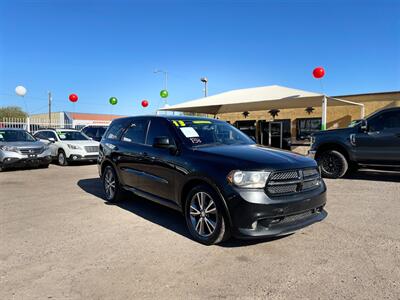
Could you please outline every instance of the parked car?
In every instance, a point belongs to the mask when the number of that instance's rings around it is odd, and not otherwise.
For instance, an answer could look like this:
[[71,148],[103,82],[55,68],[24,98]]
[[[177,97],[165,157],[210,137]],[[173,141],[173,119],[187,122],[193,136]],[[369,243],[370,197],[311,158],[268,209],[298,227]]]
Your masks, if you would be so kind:
[[96,161],[98,157],[99,142],[91,140],[89,137],[79,131],[72,129],[46,129],[35,132],[34,136],[39,139],[44,141],[48,141],[52,157],[57,160],[58,164],[63,166],[67,165],[71,162],[86,161]]
[[345,175],[349,171],[358,169],[361,164],[373,168],[400,168],[400,107],[395,107],[378,111],[367,118],[351,124],[348,128],[323,131],[316,133],[312,136],[312,143],[309,155],[316,159],[321,169],[322,175],[329,178],[339,178]]
[[189,231],[195,240],[208,245],[218,243],[232,235],[244,238],[250,238],[285,235],[324,219],[327,215],[324,206],[326,202],[326,187],[320,176],[316,162],[312,159],[290,152],[256,145],[252,139],[234,127],[225,122],[213,119],[171,116],[170,117],[151,116],[147,117],[131,117],[114,120],[103,137],[100,146],[98,165],[107,201],[112,202],[119,201],[127,191],[177,210],[184,214]]
[[88,136],[94,140],[100,142],[102,137],[107,129],[108,127],[109,126],[92,125],[88,125],[81,129],[81,132]]
[[4,169],[13,167],[30,166],[47,168],[51,160],[51,153],[49,147],[44,143],[35,139],[31,134],[24,130],[20,129],[14,129],[0,128],[0,171],[4,170]]

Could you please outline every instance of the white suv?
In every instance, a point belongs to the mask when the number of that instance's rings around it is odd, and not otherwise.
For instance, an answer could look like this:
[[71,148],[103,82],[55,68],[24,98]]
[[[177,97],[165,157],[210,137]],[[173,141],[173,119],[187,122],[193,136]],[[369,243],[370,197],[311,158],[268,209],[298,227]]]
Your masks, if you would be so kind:
[[81,132],[73,129],[46,129],[35,132],[34,137],[49,142],[49,146],[53,159],[57,159],[59,165],[65,166],[74,161],[96,161],[98,156],[99,146],[99,142],[93,140]]

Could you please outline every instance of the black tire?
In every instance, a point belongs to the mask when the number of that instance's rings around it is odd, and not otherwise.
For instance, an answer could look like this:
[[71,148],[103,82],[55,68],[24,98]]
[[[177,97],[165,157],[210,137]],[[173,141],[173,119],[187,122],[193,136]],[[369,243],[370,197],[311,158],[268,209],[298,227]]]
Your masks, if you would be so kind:
[[340,178],[344,176],[348,170],[349,166],[348,162],[346,158],[343,154],[338,151],[334,150],[328,150],[320,154],[317,160],[320,167],[322,176],[326,178],[334,178],[332,179]]
[[58,153],[57,157],[57,161],[60,166],[67,166],[69,164],[65,153],[64,150],[59,150]]
[[102,177],[103,189],[105,194],[105,198],[108,202],[112,203],[116,203],[122,201],[124,197],[127,193],[126,192],[120,185],[117,174],[112,166],[106,166],[103,172]]
[[[206,185],[200,185],[193,188],[187,195],[185,203],[185,218],[190,233],[196,241],[206,245],[210,245],[217,244],[230,238],[230,227],[222,201],[217,193],[210,187]],[[201,195],[204,195],[202,207],[200,204]]]

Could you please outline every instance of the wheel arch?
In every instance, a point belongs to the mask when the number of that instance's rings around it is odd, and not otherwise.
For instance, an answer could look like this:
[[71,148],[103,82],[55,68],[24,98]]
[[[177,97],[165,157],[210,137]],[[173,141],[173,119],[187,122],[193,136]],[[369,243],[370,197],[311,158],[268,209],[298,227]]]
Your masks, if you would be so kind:
[[189,192],[195,187],[199,185],[205,185],[209,187],[215,191],[219,196],[221,200],[224,207],[224,212],[228,219],[230,225],[232,226],[232,222],[229,210],[226,202],[225,199],[217,185],[209,180],[203,177],[196,177],[188,180],[182,187],[180,191],[179,198],[181,209],[184,214],[186,202],[186,198]]
[[318,160],[319,156],[324,152],[328,150],[335,150],[343,154],[348,162],[351,162],[351,158],[349,153],[345,146],[341,145],[342,144],[331,142],[333,143],[325,143],[320,145],[317,149],[316,156],[315,154],[315,159]]

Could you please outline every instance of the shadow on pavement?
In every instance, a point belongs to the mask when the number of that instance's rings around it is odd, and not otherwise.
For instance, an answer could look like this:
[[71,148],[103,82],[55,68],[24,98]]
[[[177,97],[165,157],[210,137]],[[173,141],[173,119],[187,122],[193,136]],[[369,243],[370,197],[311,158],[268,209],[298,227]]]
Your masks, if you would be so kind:
[[[83,179],[78,181],[77,185],[86,192],[93,195],[103,202],[107,205],[114,205],[133,213],[151,222],[161,226],[167,229],[175,232],[189,239],[192,239],[187,229],[185,220],[181,213],[137,196],[130,192],[131,197],[124,199],[120,202],[115,204],[111,204],[105,200],[101,180],[98,178],[92,178],[90,179]],[[282,238],[281,236],[276,238],[250,240],[242,240],[232,239],[218,245],[219,246],[231,248],[249,246]]]
[[400,182],[400,171],[377,170],[367,169],[361,169],[359,170],[351,173],[345,176],[344,179],[361,180],[381,181],[390,182]]

